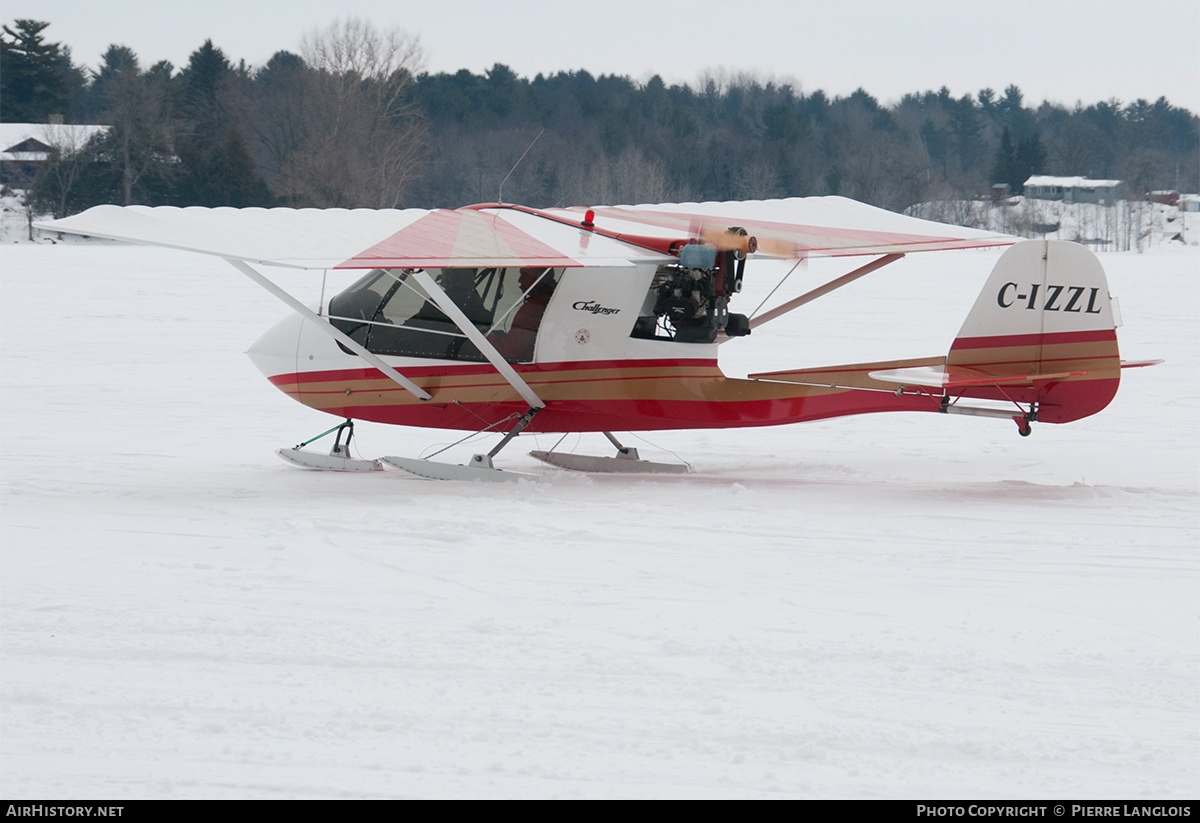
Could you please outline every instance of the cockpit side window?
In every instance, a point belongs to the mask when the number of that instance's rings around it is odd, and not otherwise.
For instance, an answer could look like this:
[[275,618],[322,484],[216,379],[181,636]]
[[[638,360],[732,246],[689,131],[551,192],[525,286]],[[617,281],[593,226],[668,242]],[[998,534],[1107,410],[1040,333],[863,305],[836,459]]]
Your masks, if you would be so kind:
[[551,268],[528,267],[517,270],[516,283],[508,286],[517,299],[510,301],[508,308],[498,317],[488,335],[488,339],[507,360],[514,362],[528,362],[533,360],[537,334],[561,273]]
[[[365,345],[372,353],[483,362],[486,358],[417,283],[410,270],[376,271],[357,282],[330,302],[331,323]],[[510,362],[529,362],[532,358],[536,333],[557,279],[554,269],[483,268],[452,268],[430,271],[444,292]]]

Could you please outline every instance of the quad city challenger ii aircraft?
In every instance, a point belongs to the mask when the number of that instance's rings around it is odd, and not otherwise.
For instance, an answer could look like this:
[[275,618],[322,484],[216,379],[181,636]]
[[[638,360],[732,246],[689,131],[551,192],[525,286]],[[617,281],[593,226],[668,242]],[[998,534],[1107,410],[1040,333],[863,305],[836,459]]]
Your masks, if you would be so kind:
[[[444,210],[311,210],[100,206],[38,228],[218,255],[296,310],[254,344],[248,355],[274,385],[306,406],[343,418],[329,455],[294,447],[277,453],[305,468],[360,472],[392,467],[434,479],[510,480],[528,476],[494,468],[492,458],[520,432],[602,432],[618,450],[614,458],[535,450],[533,457],[562,468],[598,472],[684,472],[689,466],[645,461],[612,432],[776,425],[870,412],[915,411],[1011,418],[1026,436],[1033,422],[1066,423],[1097,413],[1115,396],[1123,367],[1150,364],[1119,360],[1113,304],[1100,262],[1085,247],[1064,241],[1029,241],[905,217],[836,196],[763,201],[538,210],[499,203]],[[946,356],[725,376],[718,366],[719,347],[758,330],[768,322],[911,253],[1011,245],[999,260]],[[464,466],[400,457],[355,459],[349,449],[355,420],[505,434],[497,446]],[[800,260],[813,256],[874,258],[834,280],[751,317],[730,310],[741,290],[747,260],[756,256]],[[361,279],[314,311],[264,275],[260,268],[364,270]]]

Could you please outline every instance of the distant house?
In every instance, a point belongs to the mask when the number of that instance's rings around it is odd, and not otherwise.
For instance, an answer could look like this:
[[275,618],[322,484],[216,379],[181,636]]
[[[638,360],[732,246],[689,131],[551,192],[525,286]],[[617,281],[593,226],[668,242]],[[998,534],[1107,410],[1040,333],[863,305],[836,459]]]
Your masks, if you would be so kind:
[[1033,175],[1024,183],[1025,195],[1034,199],[1059,200],[1066,202],[1112,204],[1123,196],[1123,182],[1118,180],[1091,179],[1084,177],[1062,177]]
[[19,187],[34,177],[39,167],[56,151],[64,149],[75,150],[82,148],[93,135],[104,132],[110,127],[101,125],[74,125],[52,124],[0,123],[0,182]]
[[1181,211],[1190,212],[1200,212],[1200,194],[1183,194],[1179,196],[1178,206]]
[[1149,193],[1148,198],[1149,202],[1164,205],[1173,206],[1177,206],[1179,202],[1180,193],[1173,190],[1156,190]]

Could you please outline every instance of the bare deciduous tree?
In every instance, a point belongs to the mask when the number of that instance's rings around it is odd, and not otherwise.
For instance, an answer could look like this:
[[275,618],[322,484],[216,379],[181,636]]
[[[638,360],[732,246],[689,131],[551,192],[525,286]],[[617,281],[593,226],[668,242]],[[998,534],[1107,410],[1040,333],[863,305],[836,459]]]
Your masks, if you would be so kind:
[[419,43],[395,29],[383,33],[361,19],[349,18],[306,36],[301,50],[306,66],[306,136],[282,163],[274,185],[277,192],[305,205],[325,207],[359,207],[386,208],[400,205],[417,169],[424,143],[425,128],[405,101],[421,58]]
[[[57,219],[66,216],[71,192],[87,164],[94,159],[93,154],[87,150],[91,133],[88,129],[60,124],[48,124],[41,127],[41,142],[50,148],[50,157],[44,165],[41,178],[36,187],[38,204],[50,208]],[[27,201],[33,199],[27,196]]]

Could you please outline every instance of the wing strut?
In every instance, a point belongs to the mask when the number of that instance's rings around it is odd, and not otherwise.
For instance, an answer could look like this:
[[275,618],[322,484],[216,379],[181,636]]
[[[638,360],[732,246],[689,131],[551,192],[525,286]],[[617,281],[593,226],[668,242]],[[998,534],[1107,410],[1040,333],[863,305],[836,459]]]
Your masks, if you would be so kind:
[[421,400],[430,400],[432,396],[386,363],[379,357],[335,327],[326,319],[314,312],[286,291],[274,283],[241,259],[225,258],[230,264],[285,303],[295,311],[314,323],[316,327],[353,351],[389,378]]
[[458,327],[463,333],[479,350],[500,374],[534,410],[544,408],[545,404],[496,349],[465,315],[425,270],[415,270],[412,275],[436,304]]
[[798,297],[764,313],[750,319],[749,324],[752,330],[769,321],[776,318],[866,275],[905,256],[901,253],[890,253],[881,257]]

